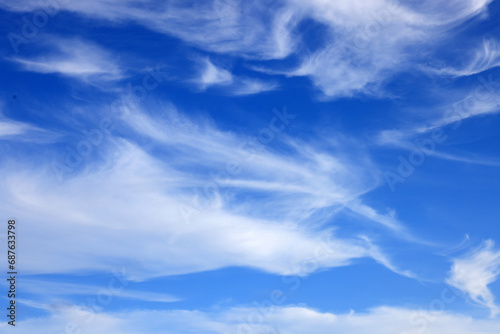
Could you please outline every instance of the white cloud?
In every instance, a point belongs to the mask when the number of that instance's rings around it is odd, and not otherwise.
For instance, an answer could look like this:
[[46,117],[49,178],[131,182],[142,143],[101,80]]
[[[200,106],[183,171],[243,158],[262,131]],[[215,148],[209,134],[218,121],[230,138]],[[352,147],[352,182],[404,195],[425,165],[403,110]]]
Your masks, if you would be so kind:
[[[252,190],[261,190],[307,196],[311,199],[315,199],[316,204],[306,208],[305,212],[335,205],[346,205],[353,211],[398,231],[402,225],[394,219],[389,217],[383,218],[372,209],[370,210],[355,199],[377,186],[377,180],[370,171],[374,168],[367,157],[360,154],[354,158],[343,150],[341,143],[335,149],[338,156],[319,151],[316,147],[300,142],[275,138],[291,149],[290,156],[277,154],[269,150],[254,138],[240,138],[234,134],[219,131],[210,126],[192,123],[181,115],[171,105],[166,107],[162,118],[154,119],[137,108],[133,109],[127,117],[128,125],[140,133],[166,144],[184,148],[183,153],[190,153],[182,158],[191,161],[190,154],[202,159],[207,166],[215,166],[231,161],[245,162],[245,178],[237,177],[227,180],[227,186]],[[275,114],[270,113],[269,128],[264,127],[258,131],[259,135],[270,131],[271,136],[279,136],[269,129],[273,127],[285,127]],[[292,207],[291,198],[285,197],[284,200]],[[241,146],[248,147],[253,153],[246,152]],[[288,207],[280,215],[290,212]],[[267,200],[265,198],[262,204],[265,208]],[[286,114],[290,112],[275,112]],[[281,208],[275,206],[274,210]]]
[[[77,284],[65,282],[34,280],[24,278],[23,281],[23,288],[25,292],[42,297],[45,302],[60,296],[83,295],[98,295],[104,290],[101,286],[97,286],[82,284]],[[115,289],[111,292],[112,296],[122,298],[154,302],[163,302],[165,303],[178,301],[182,299],[166,294],[146,291],[132,290],[129,288],[125,288],[121,289]]]
[[47,143],[54,142],[58,139],[58,135],[50,131],[22,122],[15,121],[8,119],[0,117],[0,140],[5,140],[26,142]]
[[[291,36],[291,29],[295,23],[293,12],[276,4],[271,6],[264,1],[244,2],[233,0],[218,0],[202,2],[186,2],[182,0],[174,0],[163,2],[137,1],[130,0],[124,1],[113,1],[92,0],[83,2],[69,1],[59,5],[61,9],[95,18],[108,20],[112,22],[132,21],[159,32],[175,36],[203,49],[213,52],[235,54],[239,56],[262,59],[277,59],[284,58],[294,50],[295,44]],[[51,6],[47,3],[41,3],[35,0],[20,3],[8,0],[0,4],[4,8],[14,11],[28,11]]]
[[295,70],[287,73],[291,75],[309,77],[326,96],[331,98],[363,94],[381,96],[386,94],[382,88],[383,84],[394,74],[412,70],[411,65],[420,62],[416,52],[412,51],[415,47],[431,46],[435,38],[455,24],[484,10],[490,1],[459,0],[450,2],[439,1],[435,2],[427,2],[423,5],[412,8],[410,4],[402,4],[392,1],[380,0],[339,2],[316,0],[307,2],[291,1],[330,28],[330,35],[325,47],[304,58],[300,66]]
[[8,120],[4,120],[0,121],[0,137],[19,135],[23,134],[31,130],[35,129],[35,128],[27,124],[21,122],[17,122]]
[[276,83],[270,82],[266,82],[261,80],[255,79],[245,78],[241,78],[239,84],[233,87],[228,91],[232,94],[237,95],[251,95],[275,90],[279,87]]
[[[373,309],[365,313],[338,314],[322,312],[304,307],[291,306],[270,308],[268,306],[261,308],[236,308],[208,311],[169,310],[165,311],[137,310],[108,313],[95,313],[75,307],[68,307],[58,312],[52,311],[50,316],[22,320],[17,329],[19,333],[48,332],[58,332],[70,325],[87,332],[110,332],[118,334],[153,333],[173,333],[180,334],[203,333],[278,333],[301,334],[307,332],[319,334],[341,333],[348,334],[397,334],[402,333],[415,334],[419,333],[438,334],[445,332],[457,334],[497,334],[500,330],[500,321],[494,320],[474,319],[464,315],[445,312],[434,312],[401,308],[381,307]],[[9,326],[2,322],[0,328]]]
[[348,208],[357,213],[373,221],[375,221],[389,228],[400,232],[403,228],[402,224],[396,219],[394,211],[384,215],[379,213],[375,210],[367,205],[363,204],[359,201],[353,201],[347,204],[347,208]]
[[[289,55],[295,48],[295,43],[291,36],[291,29],[296,23],[292,12],[275,4],[269,8],[268,4],[260,1],[254,2],[245,2],[230,0],[216,0],[203,3],[194,2],[192,6],[186,6],[180,1],[169,1],[158,16],[154,13],[147,13],[141,22],[152,29],[175,36],[206,50],[219,53],[231,54],[243,57],[262,59],[280,59]],[[129,15],[136,16],[132,11]]]
[[[292,144],[274,134],[281,143],[289,146],[288,153],[279,153],[266,146],[254,150],[240,146],[250,144],[250,138],[219,130],[207,122],[190,120],[169,107],[157,109],[154,119],[135,108],[127,117],[129,130],[123,129],[129,138],[148,138],[155,157],[131,141],[108,135],[106,142],[95,149],[101,157],[84,161],[84,170],[71,172],[64,182],[59,182],[50,167],[51,161],[41,162],[35,171],[12,160],[2,166],[2,202],[0,209],[19,213],[18,219],[25,221],[24,273],[78,272],[84,270],[109,271],[125,265],[132,278],[140,279],[150,277],[203,271],[230,266],[248,266],[272,273],[306,275],[316,269],[347,265],[357,258],[370,257],[399,273],[383,253],[366,238],[337,238],[332,231],[321,227],[329,216],[327,212],[340,209],[371,189],[376,182],[358,153],[352,157],[339,149],[338,156],[302,143]],[[362,209],[350,208],[361,215],[375,218],[374,223],[388,224]],[[270,114],[270,123],[279,128],[283,124],[275,114]],[[313,257],[320,247],[329,251],[319,258]],[[323,209],[325,215],[319,218],[314,215]],[[131,239],[141,247],[131,247]]]
[[204,68],[199,80],[202,87],[203,88],[214,85],[227,85],[233,83],[233,78],[232,74],[228,71],[224,69],[217,67],[208,59],[204,59],[203,64],[204,64]]
[[27,58],[16,57],[11,60],[22,66],[24,70],[47,74],[59,74],[84,81],[84,82],[96,84],[110,82],[122,79],[124,76],[117,62],[117,58],[101,47],[92,43],[78,39],[65,39],[51,37],[45,40],[46,45],[52,49],[48,53],[37,57]]
[[207,58],[206,58],[201,61],[202,69],[198,77],[194,81],[197,86],[204,90],[212,86],[219,88],[223,92],[229,94],[239,96],[257,94],[263,92],[275,90],[278,86],[272,82],[265,82],[261,80],[244,77],[236,76],[227,70],[215,65]]
[[487,286],[495,281],[500,273],[500,251],[494,249],[494,244],[492,240],[486,240],[482,246],[476,249],[466,256],[459,258],[453,260],[453,263],[447,283],[461,290],[466,293],[476,302],[489,308],[493,317],[500,312],[500,308],[495,303],[495,297]]
[[[133,21],[153,30],[174,36],[207,51],[250,59],[282,59],[297,54],[301,64],[293,69],[285,69],[280,72],[289,76],[305,76],[311,79],[327,98],[332,98],[362,94],[385,96],[384,83],[397,73],[422,69],[422,59],[419,55],[422,49],[431,49],[459,23],[485,12],[491,0],[477,0],[427,1],[417,4],[386,0],[327,1],[323,0],[302,1],[290,0],[270,4],[263,1],[244,2],[233,0],[217,0],[205,2],[191,2],[187,4],[183,1],[174,0],[163,3],[148,3],[132,1],[111,1],[94,0],[83,2],[67,2],[61,6],[65,10],[114,22],[121,21]],[[323,46],[311,53],[299,49],[300,37],[295,30],[299,23],[312,18],[325,26],[327,31]],[[474,72],[497,63],[497,45],[490,42],[465,71]],[[7,1],[2,4],[5,9],[21,11],[33,10],[43,5],[36,0],[25,2]],[[223,82],[228,79],[224,76],[208,77],[208,81]],[[249,85],[246,91],[263,90],[255,85]]]
[[485,39],[483,42],[481,47],[475,50],[473,55],[467,64],[466,64],[461,67],[428,68],[427,70],[433,73],[441,75],[462,76],[468,76],[480,73],[496,67],[500,66],[500,45],[497,40],[489,39]]
[[[497,93],[500,86],[498,82],[493,81],[491,75],[487,81],[478,82],[478,85],[463,97],[455,97],[455,101],[446,105],[438,107],[431,111],[433,115],[428,121],[415,124],[416,122],[405,128],[398,129],[384,130],[379,133],[375,139],[376,145],[387,146],[392,146],[402,148],[409,150],[414,150],[418,147],[411,141],[426,141],[431,143],[427,149],[430,149],[432,156],[448,160],[469,163],[493,166],[500,166],[499,160],[489,158],[465,157],[438,151],[438,145],[446,141],[450,133],[458,131],[462,123],[472,118],[495,114],[500,112],[500,100]],[[459,95],[446,92],[450,95]]]

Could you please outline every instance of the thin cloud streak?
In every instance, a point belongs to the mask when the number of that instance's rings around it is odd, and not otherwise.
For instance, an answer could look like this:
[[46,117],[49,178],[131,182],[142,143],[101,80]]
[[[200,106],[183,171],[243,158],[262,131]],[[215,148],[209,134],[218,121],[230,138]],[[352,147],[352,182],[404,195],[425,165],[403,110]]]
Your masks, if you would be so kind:
[[117,81],[126,77],[117,63],[117,57],[103,48],[90,42],[79,39],[64,39],[52,36],[45,39],[44,43],[52,50],[42,56],[27,58],[14,57],[10,60],[18,64],[26,71],[30,71],[45,74],[58,74],[92,84],[97,84]]
[[[57,296],[92,295],[97,295],[103,287],[81,284],[77,284],[64,282],[23,279],[23,289],[32,294],[42,297],[46,301]],[[128,288],[126,289],[114,290],[112,293],[113,297],[129,299],[152,302],[162,302],[166,303],[180,301],[181,299],[171,295],[146,291],[132,290]]]
[[244,96],[257,94],[272,91],[278,88],[278,84],[271,82],[266,82],[262,80],[233,75],[231,72],[226,69],[216,66],[207,58],[201,60],[201,70],[198,77],[190,81],[204,91],[209,88],[212,87],[216,88],[224,94],[224,93],[237,96]]

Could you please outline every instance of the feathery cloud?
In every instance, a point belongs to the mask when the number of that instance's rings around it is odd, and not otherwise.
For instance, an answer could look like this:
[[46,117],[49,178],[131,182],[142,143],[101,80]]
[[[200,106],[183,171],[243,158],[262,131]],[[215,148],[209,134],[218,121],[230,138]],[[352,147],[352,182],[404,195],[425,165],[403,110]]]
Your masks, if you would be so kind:
[[55,37],[49,37],[44,40],[45,45],[52,49],[48,53],[37,57],[24,58],[18,57],[10,59],[20,65],[24,70],[46,74],[58,74],[77,79],[90,84],[96,84],[116,81],[123,79],[125,75],[117,63],[117,57],[96,44],[76,38],[70,39],[66,39]]
[[[25,273],[54,273],[105,270],[123,265],[129,266],[136,279],[209,270],[230,266],[247,266],[278,274],[308,274],[316,269],[347,265],[357,258],[372,258],[393,270],[399,272],[383,253],[366,238],[336,238],[330,228],[315,229],[325,223],[325,218],[314,220],[314,212],[345,207],[390,229],[399,230],[395,221],[385,219],[359,201],[359,196],[372,189],[374,182],[371,171],[340,150],[338,157],[305,144],[289,145],[289,153],[279,153],[258,142],[247,148],[251,140],[233,133],[221,131],[206,122],[194,122],[169,106],[154,118],[137,108],[132,108],[126,118],[127,129],[122,129],[129,140],[108,134],[107,143],[99,146],[101,159],[86,160],[86,167],[64,176],[66,181],[59,182],[50,167],[50,162],[42,161],[37,171],[11,163],[3,166],[2,196],[11,210],[24,213],[19,219],[42,222],[26,228]],[[284,127],[288,113],[278,112],[272,115],[267,133]],[[140,137],[152,139],[150,148],[157,152],[154,156],[135,143]],[[329,250],[324,257],[314,258],[315,251],[326,243]],[[304,269],[304,264],[312,259],[316,266],[312,269]],[[139,248],[129,247],[129,239],[143,245]],[[160,159],[157,155],[160,151],[166,158]],[[347,205],[357,199],[356,205]],[[279,133],[272,133],[279,140]]]
[[486,240],[481,247],[476,249],[469,254],[460,258],[453,259],[453,263],[447,283],[461,290],[466,293],[476,302],[489,308],[492,316],[496,316],[500,311],[499,307],[495,304],[495,297],[487,286],[495,281],[500,273],[500,251],[494,249],[494,244],[492,240]]

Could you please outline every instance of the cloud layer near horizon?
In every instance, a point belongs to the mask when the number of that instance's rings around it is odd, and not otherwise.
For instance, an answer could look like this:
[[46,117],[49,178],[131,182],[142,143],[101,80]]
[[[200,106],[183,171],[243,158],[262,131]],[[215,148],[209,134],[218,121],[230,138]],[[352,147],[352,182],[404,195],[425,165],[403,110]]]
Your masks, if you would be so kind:
[[[217,334],[236,333],[281,333],[300,334],[309,331],[319,334],[328,334],[333,332],[365,334],[397,334],[401,333],[412,334],[422,333],[431,334],[440,334],[446,331],[458,334],[496,334],[500,329],[500,322],[496,320],[474,320],[469,317],[453,313],[389,307],[379,307],[364,313],[338,314],[317,311],[306,307],[291,306],[287,307],[275,307],[271,308],[234,308],[222,311],[217,310],[204,312],[198,311],[176,310],[169,311],[143,310],[107,313],[74,307],[66,308],[61,311],[50,310],[50,317],[33,319],[21,322],[18,333],[31,333],[35,331],[50,332],[62,331],[66,328],[91,332],[100,331],[112,332],[118,334],[133,334],[141,332],[156,333],[176,333],[180,334],[203,333]],[[0,328],[8,326],[0,323]]]

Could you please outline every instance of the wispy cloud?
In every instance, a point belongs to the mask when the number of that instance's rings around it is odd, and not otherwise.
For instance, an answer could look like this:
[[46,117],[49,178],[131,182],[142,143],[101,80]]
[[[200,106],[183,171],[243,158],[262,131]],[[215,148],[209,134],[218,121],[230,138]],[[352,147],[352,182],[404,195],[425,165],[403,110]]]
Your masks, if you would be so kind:
[[[328,98],[361,95],[389,96],[383,85],[396,74],[421,68],[425,60],[417,55],[422,48],[431,48],[460,22],[485,12],[490,0],[463,0],[426,2],[420,5],[405,4],[388,0],[352,1],[348,3],[318,0],[308,1],[287,0],[271,4],[261,1],[244,2],[232,0],[217,0],[200,3],[196,2],[188,6],[179,1],[158,2],[144,6],[141,2],[127,1],[122,2],[93,0],[84,3],[68,2],[61,4],[62,9],[95,18],[104,19],[114,22],[135,22],[155,31],[171,35],[207,51],[249,59],[267,60],[272,59],[282,59],[295,54],[300,60],[299,66],[276,71],[289,76],[305,76],[311,79],[315,86]],[[321,47],[312,52],[304,52],[298,47],[301,37],[296,31],[298,24],[310,18],[326,27],[326,33]],[[471,64],[461,72],[468,73],[476,72],[495,65],[498,57],[496,43],[487,42]],[[1,4],[10,10],[25,11],[44,6],[35,0],[21,3],[8,1]],[[234,92],[242,94],[269,89],[255,83]],[[220,83],[228,79],[220,72],[221,77],[205,78]],[[45,67],[35,62],[27,65],[44,70]]]
[[201,62],[201,70],[198,77],[192,81],[199,87],[204,90],[210,87],[217,87],[224,93],[232,95],[248,95],[257,94],[263,92],[275,90],[278,86],[276,83],[263,81],[258,79],[253,79],[234,75],[228,70],[214,65],[208,58],[204,58]]
[[[318,0],[300,4],[314,17],[331,28],[330,35],[325,47],[304,58],[301,65],[288,75],[308,76],[321,91],[329,98],[362,94],[380,96],[386,95],[383,85],[393,74],[411,70],[410,65],[420,61],[411,50],[417,46],[430,45],[433,40],[433,35],[441,34],[451,25],[476,14],[484,10],[490,1],[456,1],[446,4],[441,1],[430,6],[415,8],[406,4],[383,0],[363,1],[352,1],[348,4],[337,2],[330,2]],[[442,5],[449,7],[449,11],[442,11]]]
[[246,78],[241,78],[239,84],[234,86],[230,88],[229,92],[234,95],[240,95],[242,96],[247,95],[251,95],[275,90],[279,87],[277,83],[271,82],[266,82],[262,80]]
[[383,130],[377,135],[375,140],[376,144],[381,146],[396,147],[411,150],[419,149],[415,143],[419,143],[428,142],[425,145],[432,147],[431,151],[432,156],[446,160],[493,166],[500,166],[499,161],[493,158],[484,157],[480,158],[472,156],[461,156],[439,151],[437,145],[441,144],[445,141],[451,133],[457,132],[463,122],[473,118],[495,114],[500,112],[500,101],[496,95],[500,86],[498,82],[493,81],[491,75],[488,81],[483,78],[472,91],[466,93],[465,98],[455,92],[452,96],[455,95],[455,101],[434,108],[431,112],[426,121],[414,122],[410,125],[397,129]]
[[432,73],[441,75],[460,76],[468,76],[480,73],[496,67],[500,66],[500,44],[497,40],[489,39],[485,39],[480,47],[475,50],[469,60],[461,67],[426,68]]
[[[262,1],[250,2],[244,2],[233,0],[215,0],[204,2],[193,2],[189,5],[182,1],[175,0],[163,2],[150,2],[146,7],[144,2],[131,1],[111,1],[93,0],[79,3],[73,2],[66,2],[59,4],[61,9],[88,16],[93,18],[104,19],[114,22],[129,22],[133,21],[155,31],[175,36],[187,42],[209,51],[220,53],[236,54],[244,57],[262,59],[277,59],[284,58],[294,50],[295,43],[291,36],[291,30],[296,23],[292,12],[282,5],[276,4],[270,5]],[[44,4],[34,1],[28,1],[21,4],[11,0],[3,2],[0,6],[13,11],[27,11],[43,8]]]
[[[18,328],[19,333],[59,333],[77,325],[75,332],[131,334],[148,333],[347,333],[365,334],[400,333],[500,334],[497,282],[500,274],[500,251],[494,244],[496,229],[489,230],[491,238],[467,254],[458,253],[470,247],[469,238],[444,254],[435,254],[468,232],[467,217],[472,212],[487,225],[497,198],[495,172],[500,160],[492,155],[498,138],[478,127],[493,129],[500,107],[500,82],[493,78],[500,66],[500,41],[493,36],[496,22],[487,16],[491,0],[272,0],[147,0],[27,1],[0,0],[13,52],[3,58],[8,98],[0,107],[0,145],[0,211],[6,217],[15,216],[19,226],[20,288]],[[455,175],[423,162],[431,155],[463,168],[470,176],[457,184]],[[274,281],[283,278],[267,301],[254,302]],[[418,167],[425,170],[396,194],[394,185],[405,181]],[[456,234],[442,234],[444,225],[457,221]],[[394,170],[381,171],[396,151]],[[437,285],[447,283],[440,295],[431,296]],[[415,288],[415,284],[428,278],[432,283]],[[343,295],[353,300],[327,302]],[[476,191],[484,196],[465,202]],[[321,282],[339,284],[324,290]],[[1,279],[2,290],[13,283]],[[97,282],[114,274],[102,287]],[[393,192],[382,188],[385,180]],[[0,245],[8,236],[0,233]],[[9,326],[2,321],[0,333]],[[301,284],[304,290],[291,294]],[[448,209],[456,203],[461,210]]]
[[495,281],[500,273],[500,251],[493,248],[494,244],[492,240],[487,240],[481,246],[465,256],[453,260],[453,263],[447,283],[461,290],[466,293],[476,302],[489,308],[492,316],[496,316],[500,312],[500,308],[495,303],[495,297],[487,286]]
[[[275,132],[276,139],[288,147],[287,152],[279,153],[261,143],[255,150],[241,146],[250,142],[251,138],[219,130],[205,121],[193,121],[170,107],[159,107],[157,116],[153,118],[138,108],[132,109],[126,119],[127,128],[122,129],[129,139],[110,136],[107,145],[100,145],[101,159],[88,161],[84,170],[67,175],[64,182],[59,182],[49,166],[51,162],[42,160],[36,171],[12,163],[3,167],[2,195],[10,209],[23,213],[20,220],[44,222],[26,228],[25,273],[39,273],[108,270],[118,265],[126,265],[137,279],[158,276],[202,271],[230,266],[247,266],[278,274],[309,274],[312,269],[302,270],[302,263],[313,256],[318,246],[325,242],[323,235],[328,231],[331,251],[327,256],[315,260],[319,269],[347,265],[357,258],[370,257],[398,272],[383,253],[365,237],[337,238],[330,228],[317,228],[325,224],[327,217],[315,218],[315,212],[342,208],[372,188],[374,183],[371,169],[365,169],[364,161],[340,151],[337,156],[307,144],[289,144]],[[358,205],[348,207],[363,216],[392,229],[396,227],[395,222],[377,215],[373,209]],[[135,143],[132,138],[149,138],[156,157]],[[271,123],[275,129],[286,125],[277,116],[283,117],[283,111],[270,114]],[[136,248],[128,247],[131,239],[144,246]],[[228,164],[239,170],[230,174],[226,173]],[[57,210],[49,203],[58,203]]]
[[87,83],[96,84],[110,82],[119,80],[125,77],[117,62],[118,58],[96,44],[76,38],[67,39],[51,37],[44,40],[45,44],[51,50],[46,53],[36,57],[24,58],[18,57],[10,59],[14,62],[20,65],[24,70],[29,71],[47,74],[58,74],[80,80]]
[[203,68],[199,78],[199,82],[202,88],[206,88],[213,85],[227,85],[233,83],[233,78],[232,74],[228,71],[224,69],[217,67],[208,59],[203,59]]
[[[83,284],[79,284],[63,282],[25,279],[23,281],[23,286],[26,292],[42,297],[45,302],[53,298],[62,296],[66,297],[76,295],[97,295],[103,287]],[[113,296],[116,297],[130,299],[153,302],[166,302],[164,303],[179,301],[180,299],[171,295],[160,293],[127,289],[121,289],[113,292]]]
[[15,121],[5,118],[0,115],[0,140],[7,140],[25,142],[48,143],[56,141],[60,136],[52,132],[23,122]]

